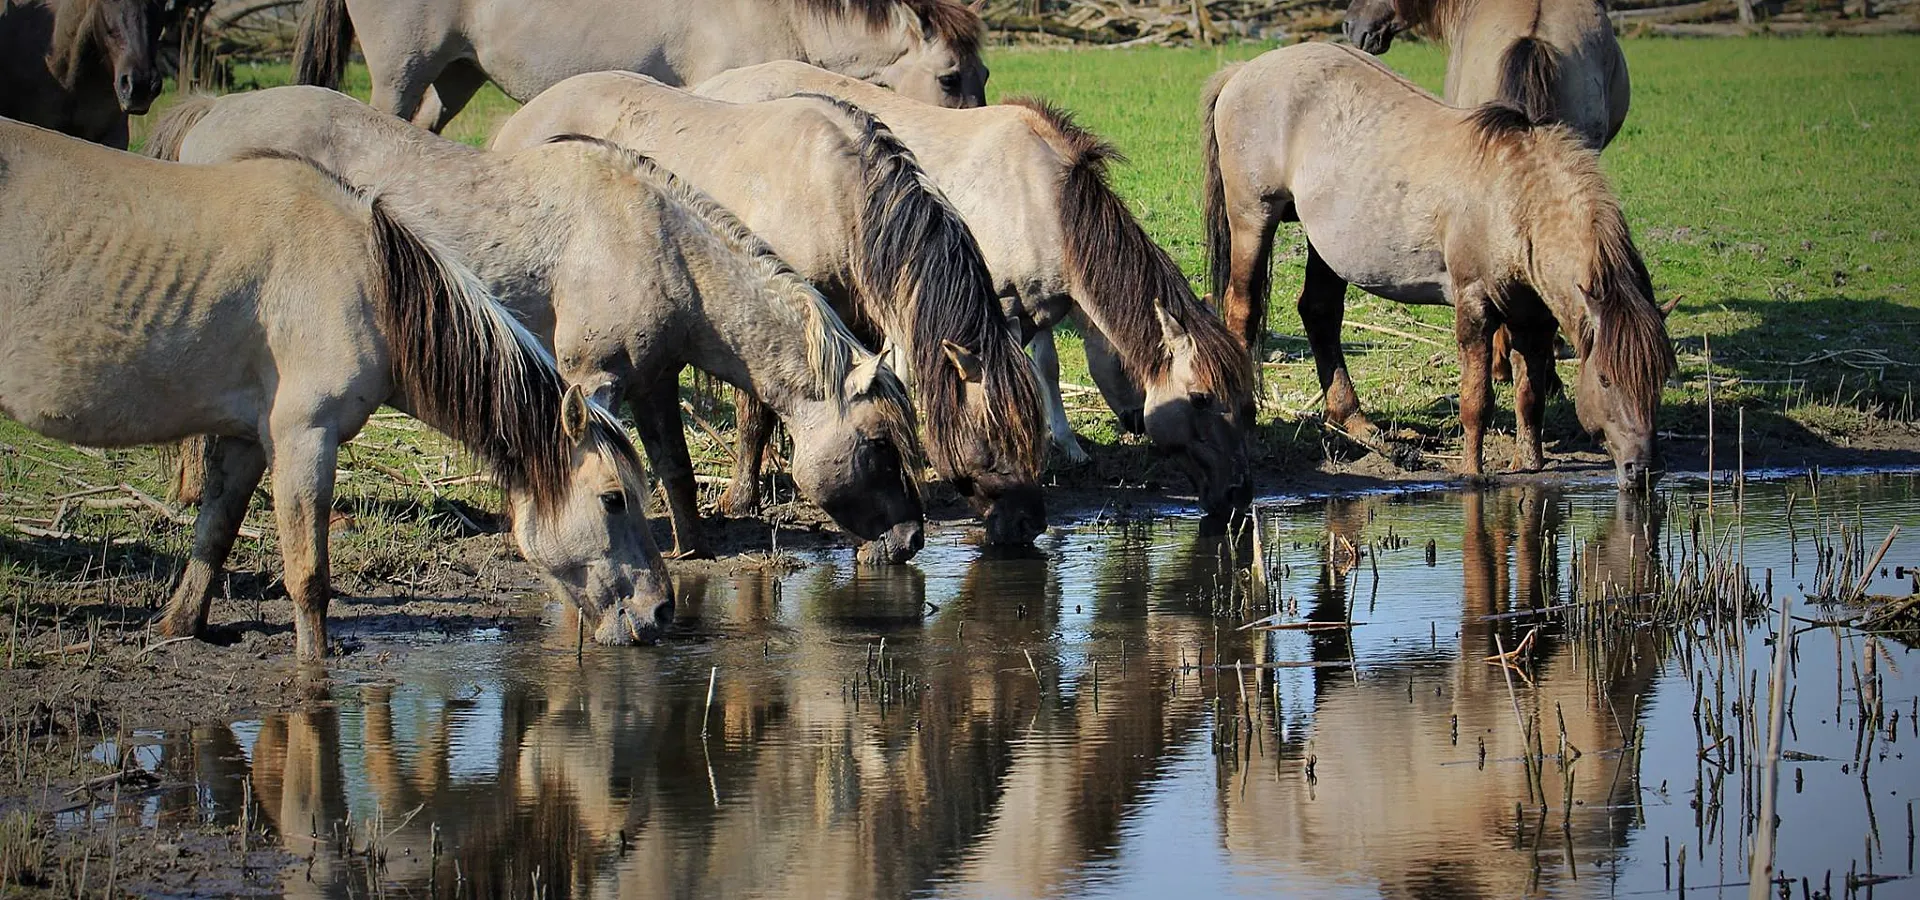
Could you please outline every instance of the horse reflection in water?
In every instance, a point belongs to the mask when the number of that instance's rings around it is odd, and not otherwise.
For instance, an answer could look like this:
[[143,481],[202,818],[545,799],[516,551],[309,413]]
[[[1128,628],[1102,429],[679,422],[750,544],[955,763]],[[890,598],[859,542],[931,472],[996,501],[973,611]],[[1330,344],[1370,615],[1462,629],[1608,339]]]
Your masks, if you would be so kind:
[[[1339,668],[1313,669],[1311,708],[1285,712],[1295,720],[1278,755],[1269,730],[1264,758],[1253,756],[1230,768],[1221,792],[1226,849],[1238,861],[1349,883],[1357,874],[1388,896],[1537,896],[1554,891],[1542,880],[1565,878],[1568,863],[1578,872],[1624,844],[1638,798],[1638,760],[1611,754],[1627,743],[1658,669],[1659,653],[1651,637],[1613,646],[1614,659],[1593,659],[1581,645],[1555,638],[1546,627],[1532,640],[1530,658],[1505,674],[1486,658],[1519,645],[1538,620],[1528,612],[1566,603],[1558,549],[1565,541],[1584,545],[1586,573],[1609,583],[1647,584],[1653,565],[1650,517],[1625,498],[1589,539],[1572,531],[1566,501],[1555,488],[1523,486],[1492,493],[1470,493],[1446,500],[1444,513],[1460,521],[1458,640],[1447,640],[1448,622],[1437,622],[1438,641],[1419,633],[1415,652],[1394,648],[1392,662],[1365,666],[1357,676]],[[1337,552],[1323,567],[1309,620],[1368,619],[1349,610],[1348,578]],[[1535,791],[1520,760],[1527,742],[1515,714],[1515,704],[1539,727],[1546,760]],[[1332,532],[1356,534],[1363,507],[1394,502],[1384,497],[1328,504]],[[1452,554],[1441,551],[1435,569],[1395,567],[1377,601],[1383,614],[1403,589],[1392,582],[1430,571],[1444,580]],[[1363,663],[1370,659],[1368,633],[1363,627],[1353,637]],[[1562,721],[1566,740],[1584,758],[1559,759]],[[1317,755],[1312,779],[1304,778],[1309,753]],[[1348,653],[1347,636],[1340,632],[1338,653]],[[1316,659],[1331,641],[1316,639]]]
[[[1379,545],[1390,521],[1399,533],[1441,535],[1440,564],[1429,569],[1417,548],[1380,551],[1381,587],[1371,586],[1372,560],[1316,549],[1307,570],[1282,579],[1308,619],[1374,621],[1332,636],[1230,630],[1211,614],[1229,560],[1246,560],[1251,546],[1135,522],[1080,536],[1071,551],[1050,557],[980,555],[960,571],[822,565],[793,577],[755,572],[681,576],[682,626],[710,638],[683,655],[574,654],[570,641],[510,646],[489,669],[514,675],[477,686],[454,675],[359,689],[357,702],[276,716],[261,725],[251,750],[253,798],[290,854],[312,860],[313,885],[298,865],[284,883],[291,896],[368,885],[364,858],[342,859],[336,823],[355,820],[353,846],[363,848],[371,827],[385,850],[384,887],[429,895],[523,893],[537,871],[546,896],[897,896],[944,885],[961,893],[1027,898],[1068,894],[1125,856],[1130,820],[1147,805],[1151,791],[1209,798],[1219,841],[1235,863],[1316,879],[1370,878],[1386,896],[1535,895],[1565,876],[1562,853],[1584,868],[1624,841],[1638,791],[1638,761],[1614,752],[1628,741],[1661,655],[1651,643],[1615,645],[1610,660],[1543,630],[1513,678],[1523,714],[1539,717],[1547,753],[1544,820],[1519,762],[1523,739],[1501,670],[1484,659],[1514,645],[1533,627],[1529,611],[1567,603],[1572,583],[1652,584],[1655,513],[1626,501],[1585,515],[1552,488],[1520,488],[1439,499],[1370,497],[1325,504],[1326,530],[1363,550]],[[237,809],[231,733],[196,734],[190,753],[214,804]],[[1219,709],[1237,709],[1243,679],[1250,695],[1259,749],[1221,750],[1210,765],[1204,742]],[[1233,669],[1232,664],[1297,662],[1302,639],[1316,668]],[[1585,755],[1567,765],[1555,758],[1563,715],[1568,741]],[[1301,570],[1301,550],[1268,544]],[[1418,629],[1417,640],[1385,638],[1396,627]],[[1429,644],[1426,617],[1437,613],[1440,639]],[[1317,754],[1317,781],[1303,777],[1308,754]],[[712,706],[705,706],[708,674],[718,668]],[[433,825],[442,828],[443,853],[433,856]],[[1357,649],[1361,671],[1338,666]]]

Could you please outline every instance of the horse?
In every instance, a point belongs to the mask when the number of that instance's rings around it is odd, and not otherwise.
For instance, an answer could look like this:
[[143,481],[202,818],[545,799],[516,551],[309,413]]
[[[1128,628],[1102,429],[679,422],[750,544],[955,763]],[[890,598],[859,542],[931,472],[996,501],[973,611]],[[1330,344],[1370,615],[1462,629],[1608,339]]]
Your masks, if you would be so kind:
[[[533,100],[502,124],[491,145],[498,152],[528,147],[559,133],[587,133],[644,152],[727,207],[834,301],[843,318],[872,341],[884,335],[924,417],[929,462],[982,516],[990,543],[1027,544],[1045,527],[1044,500],[1038,484],[1046,455],[1036,383],[972,233],[904,146],[869,112],[836,99],[821,96],[742,105],[710,99],[626,71],[570,77]],[[734,476],[721,508],[737,515],[749,512],[757,500],[758,467],[771,422],[764,411],[745,405]]]
[[191,557],[161,619],[163,634],[181,636],[203,633],[214,588],[262,472],[270,465],[284,584],[294,604],[297,656],[309,662],[327,654],[329,512],[338,447],[357,433],[381,403],[391,404],[455,439],[506,487],[515,542],[562,599],[580,608],[602,644],[649,639],[673,607],[670,583],[640,505],[645,483],[637,455],[617,421],[563,381],[551,357],[490,298],[475,277],[396,220],[383,199],[362,193],[303,158],[265,158],[201,167],[142,159],[8,120],[0,125],[0,295],[0,412],[47,437],[82,445],[119,447],[207,435],[207,491],[197,516]]
[[[1348,39],[1369,53],[1385,54],[1397,32],[1415,28],[1438,38],[1452,49],[1442,95],[1450,105],[1468,107],[1499,101],[1522,110],[1537,123],[1559,121],[1569,125],[1597,152],[1616,136],[1627,116],[1631,93],[1627,64],[1602,3],[1586,0],[1516,2],[1512,0],[1353,0],[1342,23]],[[1495,331],[1493,377],[1499,382],[1511,382],[1511,335],[1503,328]],[[1556,377],[1549,389],[1560,388]]]
[[838,96],[872,111],[902,138],[973,229],[1000,296],[1014,300],[1031,330],[1053,442],[1072,459],[1085,460],[1061,404],[1051,329],[1070,314],[1081,320],[1094,377],[1128,430],[1145,431],[1157,448],[1180,459],[1194,482],[1203,510],[1218,515],[1247,504],[1252,496],[1246,436],[1253,423],[1253,379],[1246,352],[1193,290],[1173,259],[1153,241],[1108,183],[1107,166],[1122,159],[1118,152],[1057,108],[1033,99],[967,110],[939,109],[802,63],[774,62],[727,72],[698,86],[696,92],[743,103],[810,91]]
[[1593,152],[1565,125],[1535,125],[1523,112],[1495,103],[1468,110],[1450,107],[1355,48],[1311,43],[1277,50],[1215,75],[1205,89],[1205,210],[1211,277],[1231,327],[1253,346],[1263,332],[1274,234],[1280,221],[1300,221],[1309,243],[1305,282],[1298,304],[1326,397],[1327,421],[1364,441],[1378,434],[1359,408],[1338,338],[1348,283],[1395,302],[1452,305],[1461,370],[1460,410],[1466,475],[1482,474],[1483,439],[1492,401],[1489,370],[1493,329],[1506,324],[1526,365],[1516,381],[1516,469],[1543,466],[1540,431],[1556,324],[1573,341],[1581,364],[1575,404],[1583,428],[1604,437],[1622,490],[1651,482],[1660,469],[1654,423],[1663,383],[1676,365],[1648,272]]
[[129,145],[129,115],[144,115],[162,89],[163,77],[159,62],[161,6],[151,0],[6,0],[0,4],[0,115],[122,150]]
[[984,27],[975,10],[955,0],[734,0],[724,3],[687,3],[676,0],[565,0],[543,4],[535,15],[512,0],[311,0],[301,20],[294,61],[297,82],[339,88],[356,29],[372,80],[372,106],[439,132],[489,79],[511,98],[524,102],[571,75],[619,69],[644,73],[670,84],[691,84],[733,67],[777,59],[805,59],[931,102],[963,107],[983,105],[988,71],[979,53]]
[[1594,0],[1352,0],[1342,26],[1351,43],[1372,54],[1385,54],[1397,33],[1413,28],[1435,37],[1451,49],[1442,96],[1453,106],[1470,107],[1498,101],[1524,111],[1535,123],[1560,122],[1570,126],[1591,149],[1601,150],[1617,135],[1627,115],[1631,93],[1627,65],[1603,4]]
[[395,216],[478,264],[478,274],[531,328],[556,349],[564,375],[610,406],[626,399],[668,500],[677,557],[710,555],[700,534],[694,477],[680,412],[677,374],[688,364],[744,389],[773,407],[794,433],[794,480],[841,528],[864,542],[863,559],[892,562],[907,560],[922,544],[922,507],[909,462],[917,457],[911,404],[893,373],[857,343],[819,297],[730,216],[646,160],[598,141],[570,140],[494,155],[439,138],[328,89],[292,86],[185,102],[161,119],[149,148],[155,154],[197,162],[218,162],[266,149],[306,153],[357,181],[381,184]]

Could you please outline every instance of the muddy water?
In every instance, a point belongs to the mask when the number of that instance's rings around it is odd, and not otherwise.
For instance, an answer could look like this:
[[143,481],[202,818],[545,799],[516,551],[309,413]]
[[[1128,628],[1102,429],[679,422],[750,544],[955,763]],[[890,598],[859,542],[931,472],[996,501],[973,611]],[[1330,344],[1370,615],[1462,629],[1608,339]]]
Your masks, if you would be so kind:
[[[575,652],[570,627],[485,635],[410,651],[404,678],[335,686],[335,702],[311,711],[147,737],[138,757],[178,786],[122,805],[121,816],[235,821],[302,860],[282,876],[287,895],[585,896],[940,897],[1170,896],[1177,892],[1336,897],[1614,897],[1644,892],[1744,896],[1747,861],[1763,770],[1746,764],[1764,744],[1771,624],[1574,631],[1549,608],[1654,589],[1681,567],[1705,502],[1698,483],[1667,487],[1658,506],[1621,501],[1610,487],[1382,495],[1266,505],[1258,555],[1270,577],[1248,590],[1251,538],[1228,545],[1183,521],[1097,522],[1047,535],[1034,555],[992,556],[950,534],[908,567],[860,572],[843,556],[819,557],[801,572],[681,581],[683,639],[655,649]],[[1843,897],[1849,876],[1913,872],[1912,800],[1920,793],[1920,659],[1898,641],[1799,623],[1779,802],[1781,871]],[[1721,488],[1711,525],[1810,620],[1847,612],[1800,605],[1817,578],[1815,537],[1848,529],[1869,556],[1893,524],[1904,528],[1870,590],[1904,596],[1913,589],[1892,567],[1920,564],[1920,477],[1870,475],[1748,485],[1742,537]],[[1920,896],[1920,884],[1907,879],[1860,887],[1859,896]],[[1267,617],[1278,623],[1364,623],[1320,630],[1237,628]],[[1525,642],[1528,658],[1506,671],[1485,658]],[[1527,764],[1523,722],[1540,722],[1539,765]]]

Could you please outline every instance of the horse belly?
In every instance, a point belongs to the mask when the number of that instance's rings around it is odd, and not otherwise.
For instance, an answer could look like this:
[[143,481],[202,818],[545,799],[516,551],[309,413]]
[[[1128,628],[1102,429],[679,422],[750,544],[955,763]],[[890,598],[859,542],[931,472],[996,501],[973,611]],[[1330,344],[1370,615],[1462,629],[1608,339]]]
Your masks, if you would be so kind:
[[[1399,302],[1414,304],[1441,304],[1446,302],[1446,266],[1437,242],[1424,234],[1374,229],[1371,222],[1340,222],[1319,228],[1308,226],[1307,235],[1314,248],[1329,267],[1345,281],[1371,294]],[[1316,217],[1302,209],[1302,221],[1312,223]]]

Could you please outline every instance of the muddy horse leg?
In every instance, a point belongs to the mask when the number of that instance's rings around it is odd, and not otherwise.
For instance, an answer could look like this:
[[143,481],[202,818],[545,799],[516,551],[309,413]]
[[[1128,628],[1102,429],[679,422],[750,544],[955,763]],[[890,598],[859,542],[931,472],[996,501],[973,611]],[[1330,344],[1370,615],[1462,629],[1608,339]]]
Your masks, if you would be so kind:
[[1477,476],[1483,473],[1483,442],[1493,403],[1490,369],[1493,331],[1499,324],[1483,292],[1476,289],[1455,291],[1455,334],[1461,371],[1460,416],[1463,432],[1462,469],[1464,474]]
[[1224,297],[1220,298],[1222,314],[1231,333],[1239,337],[1254,359],[1255,364],[1259,363],[1267,327],[1266,315],[1270,280],[1269,268],[1277,221],[1272,218],[1250,219],[1235,217],[1230,224],[1229,278]]
[[759,489],[763,457],[777,421],[773,411],[743,390],[736,389],[734,399],[736,414],[736,449],[734,466],[730,483],[718,502],[719,512],[730,517],[745,517],[753,515],[760,505]]
[[267,465],[264,450],[258,442],[228,437],[209,437],[192,442],[203,451],[205,463],[199,510],[195,522],[195,536],[190,559],[161,619],[161,633],[169,637],[195,636],[204,632],[212,591],[236,539],[254,489],[259,483]]
[[[1516,443],[1512,467],[1515,471],[1529,472],[1541,469],[1545,464],[1541,426],[1548,397],[1557,381],[1554,377],[1553,322],[1549,320],[1542,325],[1517,326],[1511,323],[1500,330],[1511,332],[1511,348],[1520,356],[1521,366],[1515,378]],[[1496,331],[1495,362],[1499,360],[1499,344]]]
[[710,558],[712,554],[705,544],[699,519],[696,484],[679,404],[677,373],[650,385],[637,387],[629,396],[635,424],[654,471],[665,491],[674,538],[674,549],[668,556],[675,559]]
[[330,598],[328,539],[338,441],[332,429],[305,422],[278,424],[273,428],[272,460],[275,516],[283,560],[283,582],[294,605],[297,658],[305,663],[325,658],[328,646],[326,613]]
[[1297,308],[1314,357],[1320,383],[1326,396],[1326,416],[1329,423],[1360,439],[1370,439],[1378,431],[1362,412],[1347,369],[1340,338],[1344,315],[1344,302],[1347,282],[1332,270],[1309,243],[1305,278]]
[[1510,358],[1511,354],[1516,352],[1512,345],[1509,326],[1503,325],[1496,330],[1492,339],[1491,375],[1493,381],[1500,383],[1511,383],[1514,376]]
[[413,119],[415,125],[439,134],[456,117],[487,80],[485,73],[473,61],[463,59],[450,62],[436,79]]

